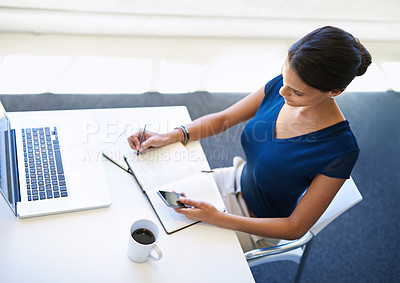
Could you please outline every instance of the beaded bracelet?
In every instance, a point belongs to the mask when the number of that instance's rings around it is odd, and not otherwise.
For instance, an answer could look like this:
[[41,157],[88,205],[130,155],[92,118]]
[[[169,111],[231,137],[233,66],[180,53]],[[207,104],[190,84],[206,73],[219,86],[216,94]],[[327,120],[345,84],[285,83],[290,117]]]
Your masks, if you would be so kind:
[[184,134],[183,130],[179,127],[175,127],[177,128],[174,128],[174,130],[178,129],[182,137],[181,140],[182,143],[184,143]]
[[184,134],[185,142],[184,141],[185,145],[189,140],[190,136],[189,137],[189,132],[186,128],[186,127],[182,125],[182,126],[179,127],[182,129],[182,130]]
[[177,127],[174,129],[179,129],[180,133],[181,131],[182,137],[182,141],[180,141],[184,144],[186,144],[189,140],[190,137],[189,132],[185,127],[185,126],[181,125],[183,126]]

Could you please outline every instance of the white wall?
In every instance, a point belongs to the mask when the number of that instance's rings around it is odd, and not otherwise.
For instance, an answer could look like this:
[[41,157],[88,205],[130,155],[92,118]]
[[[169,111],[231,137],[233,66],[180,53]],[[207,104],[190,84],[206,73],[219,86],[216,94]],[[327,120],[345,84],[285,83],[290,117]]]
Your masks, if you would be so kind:
[[57,0],[0,0],[0,31],[48,33],[96,34],[155,36],[179,36],[254,37],[258,38],[285,37],[297,37],[318,26],[325,25],[339,25],[365,39],[380,40],[400,40],[400,24],[399,19],[400,2],[396,0],[383,0],[379,1],[367,0],[338,0],[332,1],[310,0],[288,0],[284,1],[268,0],[162,0]]
[[39,0],[35,1],[9,0],[0,0],[0,93],[39,93],[43,92],[66,93],[139,93],[147,91],[172,92],[188,92],[200,90],[248,92],[256,90],[270,78],[278,73],[289,46],[307,32],[317,27],[329,24],[341,27],[351,32],[363,42],[373,55],[374,63],[366,75],[355,81],[349,90],[375,90],[400,89],[397,80],[400,61],[400,38],[399,1],[318,1],[310,0],[302,1],[238,0],[234,1],[222,0],[163,1],[157,0],[137,1],[133,0],[61,1]]

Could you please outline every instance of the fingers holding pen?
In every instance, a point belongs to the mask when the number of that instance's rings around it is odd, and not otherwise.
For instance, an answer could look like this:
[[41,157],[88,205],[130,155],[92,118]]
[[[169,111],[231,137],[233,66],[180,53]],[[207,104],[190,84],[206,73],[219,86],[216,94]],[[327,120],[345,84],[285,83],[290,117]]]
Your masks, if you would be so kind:
[[137,131],[132,135],[128,137],[128,141],[131,148],[136,151],[140,150],[143,142],[147,137],[146,136],[146,132],[143,136],[143,129],[141,129]]
[[144,129],[140,129],[128,138],[129,145],[132,149],[141,153],[146,151],[149,148],[156,148],[168,145],[172,143],[180,141],[180,140],[176,138],[176,132],[161,133],[157,133],[149,131]]
[[141,153],[144,153],[148,148],[155,147],[153,146],[154,142],[153,139],[155,139],[151,136],[147,136],[146,134],[141,143],[139,143],[138,151]]
[[159,147],[164,145],[163,140],[161,135],[150,131],[146,130],[144,134],[143,133],[143,129],[139,130],[128,138],[128,141],[130,146],[133,150],[138,151],[141,153],[146,151],[149,148],[155,147]]
[[128,136],[128,141],[131,148],[136,151],[138,150],[140,145],[140,141],[138,137],[137,137],[136,134],[133,135],[129,137]]

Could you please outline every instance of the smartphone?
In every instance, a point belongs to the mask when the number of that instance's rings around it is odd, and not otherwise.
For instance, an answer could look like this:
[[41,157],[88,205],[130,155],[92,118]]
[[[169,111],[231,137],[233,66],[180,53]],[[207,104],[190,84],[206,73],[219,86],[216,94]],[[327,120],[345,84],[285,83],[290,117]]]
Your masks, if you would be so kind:
[[176,208],[180,208],[191,207],[186,205],[185,205],[179,201],[179,197],[185,197],[180,193],[165,191],[158,191],[158,194],[164,202],[168,207]]

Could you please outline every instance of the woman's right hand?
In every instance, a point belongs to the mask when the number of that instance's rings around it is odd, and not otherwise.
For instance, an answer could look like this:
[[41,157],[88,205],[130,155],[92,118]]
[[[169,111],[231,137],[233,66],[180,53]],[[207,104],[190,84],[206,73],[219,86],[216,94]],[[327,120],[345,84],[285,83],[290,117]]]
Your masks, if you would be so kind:
[[142,143],[140,145],[140,141],[143,131],[143,129],[141,129],[135,133],[129,137],[128,136],[128,141],[132,149],[141,153],[145,152],[148,148],[159,147],[161,147],[177,141],[174,137],[172,132],[165,134],[160,134],[149,131],[146,130],[143,139]]

